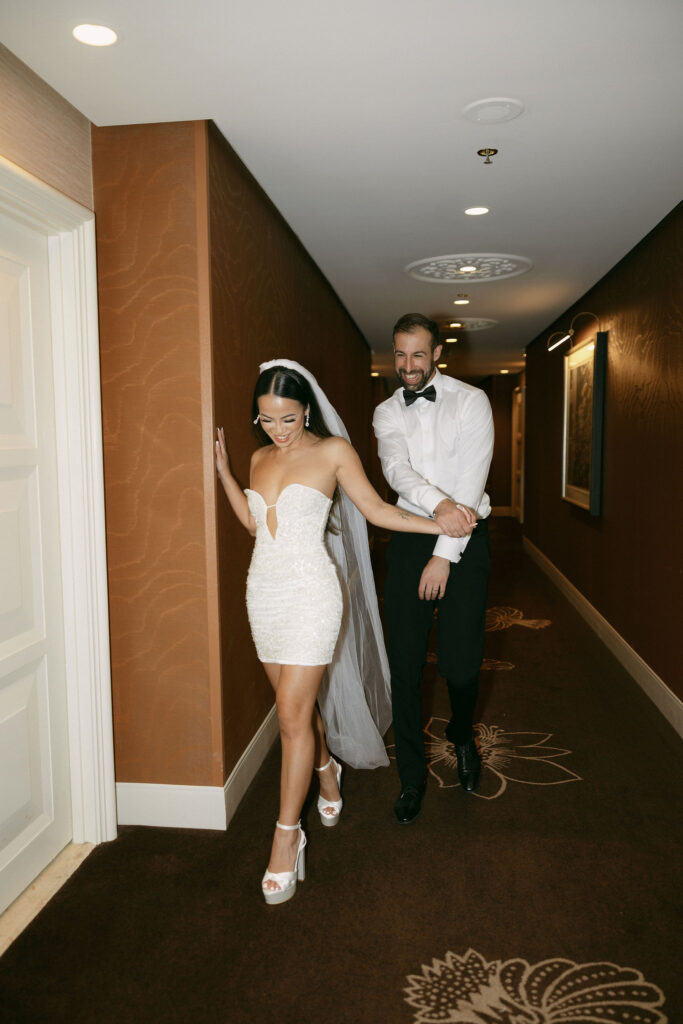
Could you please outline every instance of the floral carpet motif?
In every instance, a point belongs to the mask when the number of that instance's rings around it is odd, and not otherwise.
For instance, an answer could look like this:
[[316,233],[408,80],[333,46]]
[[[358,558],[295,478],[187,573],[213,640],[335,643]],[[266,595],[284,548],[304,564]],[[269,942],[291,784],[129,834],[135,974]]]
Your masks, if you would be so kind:
[[489,632],[507,629],[513,626],[521,626],[536,630],[545,628],[551,624],[551,620],[543,619],[526,619],[520,610],[510,607],[493,607],[486,610],[485,630]]
[[418,1011],[414,1017],[415,1024],[668,1024],[668,1018],[663,1012],[664,994],[660,988],[647,982],[640,971],[608,962],[579,963],[563,958],[548,959],[532,965],[522,958],[487,961],[475,950],[469,949],[463,956],[448,951],[442,961],[434,959],[431,965],[422,965],[422,974],[408,975],[405,1001]]
[[[570,750],[546,745],[552,734],[537,732],[510,732],[498,726],[488,726],[480,723],[474,725],[473,730],[482,761],[482,772],[479,786],[473,795],[480,798],[491,800],[501,796],[510,782],[541,786],[555,785],[582,780],[579,776],[557,760],[571,754]],[[453,788],[459,786],[456,757],[453,744],[444,735],[448,720],[433,716],[425,727],[425,749],[429,772],[437,780],[439,788]],[[392,757],[393,744],[386,748]]]

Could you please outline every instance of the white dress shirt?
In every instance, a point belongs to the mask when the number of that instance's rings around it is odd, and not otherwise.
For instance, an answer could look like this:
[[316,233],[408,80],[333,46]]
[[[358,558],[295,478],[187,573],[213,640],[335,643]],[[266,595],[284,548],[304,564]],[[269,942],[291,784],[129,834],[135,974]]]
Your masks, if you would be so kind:
[[[386,480],[399,496],[396,504],[409,511],[431,517],[436,507],[445,497],[474,509],[481,518],[488,517],[491,509],[490,500],[484,490],[492,456],[494,435],[491,408],[486,394],[480,389],[439,373],[437,369],[429,382],[437,390],[435,403],[420,397],[407,408],[401,387],[375,409],[373,426],[378,442],[378,452]],[[437,539],[433,554],[455,562],[459,562],[470,538],[454,538],[442,535]]]

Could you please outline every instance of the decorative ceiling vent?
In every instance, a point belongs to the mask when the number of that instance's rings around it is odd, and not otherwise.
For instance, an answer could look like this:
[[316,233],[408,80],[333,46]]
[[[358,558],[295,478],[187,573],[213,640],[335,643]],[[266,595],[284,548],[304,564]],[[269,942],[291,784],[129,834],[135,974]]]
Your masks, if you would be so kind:
[[462,329],[469,332],[485,330],[498,325],[499,321],[487,318],[482,318],[460,317],[460,322],[464,325]]
[[519,116],[524,110],[524,106],[521,101],[510,97],[489,97],[469,104],[462,109],[463,115],[472,122],[485,125],[497,124],[509,121]]
[[403,269],[416,280],[453,285],[472,284],[493,281],[520,275],[531,269],[534,264],[524,256],[495,253],[468,253],[438,256],[419,260],[409,264]]

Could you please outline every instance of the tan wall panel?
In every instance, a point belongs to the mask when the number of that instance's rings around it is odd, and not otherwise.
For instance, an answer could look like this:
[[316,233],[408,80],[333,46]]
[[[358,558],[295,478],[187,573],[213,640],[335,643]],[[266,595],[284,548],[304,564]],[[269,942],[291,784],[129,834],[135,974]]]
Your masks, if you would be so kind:
[[91,157],[90,122],[12,53],[0,44],[0,155],[11,161],[89,209],[93,209]]
[[[681,511],[683,504],[683,283],[683,208],[682,204],[556,323],[551,325],[529,348],[527,362],[525,530],[532,542],[558,567],[634,649],[679,696],[683,696],[683,678],[680,671],[680,619],[683,554]],[[609,334],[605,416],[603,513],[597,518],[561,499],[563,398],[563,350],[545,351],[549,332],[567,327],[572,316],[585,309],[596,313]],[[578,342],[596,330],[589,318],[576,321]]]
[[[210,193],[215,402],[216,423],[225,426],[234,472],[245,487],[248,483],[249,458],[256,444],[251,431],[251,397],[261,361],[281,356],[298,360],[314,373],[343,417],[367,464],[371,447],[370,353],[363,338],[330,286],[285,222],[215,127],[210,127]],[[225,758],[228,773],[272,705],[272,694],[256,657],[247,622],[244,593],[252,540],[233,517],[226,500],[218,501],[219,568],[221,601]]]
[[97,230],[107,529],[116,766],[118,781],[216,786],[222,782],[221,754],[212,723],[212,699],[208,645],[200,326],[197,238],[197,188],[195,178],[195,125],[189,123],[93,129],[93,160]]

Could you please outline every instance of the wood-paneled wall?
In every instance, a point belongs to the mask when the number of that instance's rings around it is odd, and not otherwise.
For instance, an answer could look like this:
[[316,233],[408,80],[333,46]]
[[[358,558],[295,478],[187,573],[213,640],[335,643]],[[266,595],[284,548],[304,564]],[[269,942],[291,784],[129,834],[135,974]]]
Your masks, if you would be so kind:
[[[527,351],[525,533],[679,697],[683,697],[683,677],[680,666],[680,612],[683,595],[683,532],[680,525],[683,493],[683,207],[682,203],[578,302],[531,344]],[[585,310],[596,313],[608,335],[604,448],[603,511],[599,518],[561,499],[564,346],[548,354],[545,340],[551,331],[567,328],[572,315]],[[594,320],[577,320],[577,343],[595,331]]]
[[[217,129],[209,125],[209,182],[214,390],[216,422],[225,427],[235,474],[247,487],[250,456],[256,445],[251,430],[251,400],[260,362],[279,357],[298,360],[314,374],[342,416],[367,466],[371,443],[370,352],[360,332],[305,249]],[[272,694],[256,657],[247,622],[244,598],[245,580],[252,544],[220,494],[217,511],[222,644],[224,758],[229,773],[272,704]]]
[[205,122],[93,129],[93,157],[99,269],[106,504],[110,590],[115,743],[118,781],[217,786],[223,783],[260,726],[274,700],[253,649],[244,603],[245,581],[252,543],[217,488],[213,460],[213,423],[225,426],[234,470],[245,486],[254,439],[251,433],[251,395],[261,361],[279,356],[297,359],[313,371],[346,420],[351,435],[367,459],[371,447],[370,354],[362,336],[316,265],[217,129]]
[[90,132],[90,121],[78,111],[5,47],[0,44],[0,155],[11,161],[89,209],[93,209]]
[[[206,220],[206,186],[197,169],[196,128],[192,123],[93,128],[93,160],[98,262],[105,482],[116,769],[118,781],[217,786],[223,782],[220,723],[214,709],[220,698],[220,681],[210,659],[202,420],[203,404],[211,399],[202,390],[202,345],[200,297],[200,260],[197,218],[203,208]],[[208,252],[202,260],[208,277]]]

